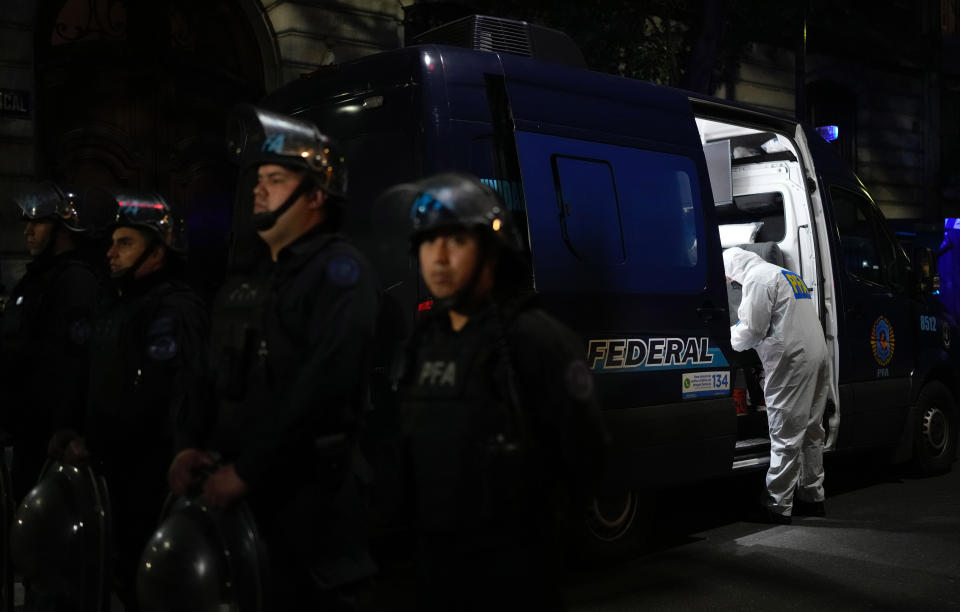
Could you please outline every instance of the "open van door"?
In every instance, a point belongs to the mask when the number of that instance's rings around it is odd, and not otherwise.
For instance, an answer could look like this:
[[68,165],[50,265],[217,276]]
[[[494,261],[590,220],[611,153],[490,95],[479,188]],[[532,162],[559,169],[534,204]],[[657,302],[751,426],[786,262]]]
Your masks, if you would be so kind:
[[830,238],[833,232],[829,230],[829,219],[825,212],[824,186],[818,179],[817,169],[808,138],[821,138],[815,133],[806,131],[801,124],[796,124],[794,132],[794,136],[806,174],[805,179],[809,196],[810,223],[804,232],[807,237],[804,243],[811,245],[810,253],[816,256],[816,268],[820,286],[819,304],[827,348],[830,355],[832,393],[834,409],[824,425],[826,430],[825,450],[831,450],[836,447],[841,415],[842,402],[839,387],[840,353],[838,343],[839,299],[835,275],[835,264],[831,249]]

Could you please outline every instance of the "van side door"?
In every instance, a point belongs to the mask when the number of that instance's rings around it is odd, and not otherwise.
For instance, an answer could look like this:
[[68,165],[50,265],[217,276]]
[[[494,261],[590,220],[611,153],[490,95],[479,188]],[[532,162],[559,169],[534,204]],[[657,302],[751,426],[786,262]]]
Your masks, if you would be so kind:
[[736,438],[736,411],[732,400],[729,355],[729,323],[721,252],[708,173],[690,102],[682,93],[635,81],[559,67],[555,68],[502,56],[526,207],[536,289],[543,304],[577,330],[585,340],[585,357],[594,374],[608,427],[613,436],[607,485],[623,489],[690,480],[730,472]]

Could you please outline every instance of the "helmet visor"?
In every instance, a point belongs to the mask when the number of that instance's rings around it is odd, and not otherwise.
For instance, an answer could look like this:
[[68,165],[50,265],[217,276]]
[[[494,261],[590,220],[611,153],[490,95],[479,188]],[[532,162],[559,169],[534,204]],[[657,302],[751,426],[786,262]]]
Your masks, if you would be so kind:
[[93,188],[84,197],[84,219],[94,223],[96,227],[103,228],[112,231],[115,227],[124,226],[136,227],[154,232],[169,247],[177,251],[186,250],[185,237],[182,231],[183,227],[174,216],[169,206],[161,195],[148,191],[140,192],[119,189]]
[[75,194],[63,191],[52,182],[44,181],[44,182],[28,185],[21,188],[13,193],[11,198],[20,210],[22,219],[26,221],[49,220],[60,220],[70,229],[80,229],[76,205],[77,199]]
[[227,136],[229,155],[243,168],[269,163],[303,168],[312,172],[320,187],[335,196],[344,197],[346,190],[346,165],[336,146],[312,123],[271,111],[243,104],[234,110],[228,123]]

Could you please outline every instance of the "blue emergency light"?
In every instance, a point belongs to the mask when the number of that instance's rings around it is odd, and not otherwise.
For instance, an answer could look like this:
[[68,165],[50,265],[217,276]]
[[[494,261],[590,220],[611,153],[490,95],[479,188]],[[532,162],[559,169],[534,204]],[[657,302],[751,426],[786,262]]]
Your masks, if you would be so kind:
[[825,126],[819,126],[815,128],[815,131],[825,140],[829,142],[837,139],[839,134],[838,126],[834,125],[829,125]]

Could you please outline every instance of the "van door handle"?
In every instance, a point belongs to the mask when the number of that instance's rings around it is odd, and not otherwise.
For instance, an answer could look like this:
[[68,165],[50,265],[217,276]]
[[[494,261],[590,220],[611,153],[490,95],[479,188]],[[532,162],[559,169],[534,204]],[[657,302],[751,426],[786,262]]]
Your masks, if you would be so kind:
[[708,303],[701,306],[696,309],[699,316],[706,321],[712,321],[715,317],[723,315],[727,313],[727,308],[714,306]]

